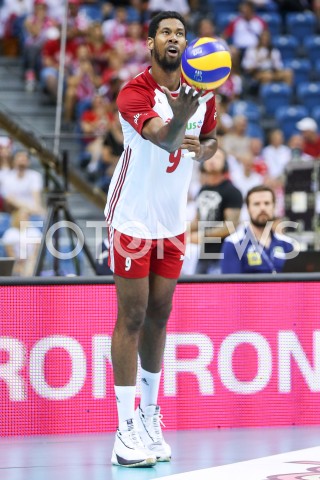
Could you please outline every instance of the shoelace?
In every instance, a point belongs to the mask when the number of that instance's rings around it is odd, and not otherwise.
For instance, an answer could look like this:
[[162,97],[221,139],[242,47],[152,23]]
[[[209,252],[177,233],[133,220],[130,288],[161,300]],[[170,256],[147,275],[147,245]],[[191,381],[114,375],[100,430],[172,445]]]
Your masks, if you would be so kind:
[[163,416],[163,415],[159,413],[156,413],[152,416],[145,416],[146,424],[147,424],[147,428],[153,427],[154,435],[151,436],[155,437],[155,439],[156,443],[158,441],[162,442],[162,435],[161,426],[165,428],[165,425],[162,420]]

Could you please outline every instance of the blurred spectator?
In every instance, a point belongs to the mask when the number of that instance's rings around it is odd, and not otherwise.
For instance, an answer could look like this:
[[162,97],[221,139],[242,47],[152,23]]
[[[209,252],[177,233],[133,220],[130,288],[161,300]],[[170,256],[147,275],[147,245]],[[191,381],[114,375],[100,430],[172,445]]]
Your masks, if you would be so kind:
[[175,11],[179,13],[185,17],[187,17],[190,12],[190,7],[187,0],[166,0],[162,2],[159,2],[159,0],[149,0],[148,10],[149,9],[152,13],[154,12],[165,11]]
[[67,127],[75,119],[75,107],[78,102],[86,102],[92,98],[97,88],[102,85],[102,80],[101,76],[95,73],[91,59],[89,47],[85,45],[80,45],[77,49],[76,58],[73,67],[73,73],[67,79],[67,84],[65,96],[64,111],[64,117]]
[[230,102],[237,99],[241,96],[243,88],[242,79],[240,70],[239,59],[239,53],[237,49],[231,46],[230,45],[230,50],[232,62],[232,67],[231,72],[229,76],[225,82],[218,88],[218,92],[222,95],[228,98]]
[[90,159],[87,165],[88,172],[92,173],[96,171],[98,166],[98,162],[101,157],[103,141],[106,134],[109,129],[113,114],[110,110],[110,105],[106,98],[96,93],[93,98],[91,108],[83,112],[80,122],[81,132],[84,134],[83,141],[85,148],[86,155],[81,157]]
[[43,186],[42,175],[38,172],[29,168],[30,162],[28,152],[20,150],[15,153],[13,160],[13,169],[6,172],[4,177],[3,186],[3,196],[8,210],[24,208],[31,214],[40,215],[44,215],[44,210],[42,206],[42,201],[41,197]]
[[6,230],[2,238],[2,243],[4,246],[7,257],[12,257],[16,259],[13,272],[13,275],[20,276],[32,276],[36,261],[42,234],[38,228],[32,226],[32,222],[30,222],[30,212],[28,209],[20,208],[12,212],[10,228]]
[[41,64],[40,66],[41,50],[47,38],[47,30],[56,24],[55,20],[49,17],[47,11],[47,5],[45,0],[34,0],[34,13],[26,17],[24,24],[25,32],[26,32],[25,37],[23,53],[23,64],[25,75],[25,85],[27,91],[33,91],[36,86],[36,81],[39,76]]
[[225,29],[223,33],[223,38],[230,39],[232,44],[243,52],[247,48],[254,47],[258,44],[258,40],[261,34],[267,27],[267,25],[264,20],[255,14],[255,8],[252,2],[248,1],[240,2],[239,9],[240,15],[230,22]]
[[[243,200],[241,193],[231,182],[228,178],[228,170],[226,153],[219,147],[216,154],[208,160],[201,164],[201,180],[202,186],[197,198],[197,213],[196,218],[192,221],[189,242],[200,246],[197,250],[199,260],[196,269],[196,273],[218,273],[219,255],[221,248],[221,240],[237,228]],[[229,222],[228,226],[225,222]]]
[[13,56],[18,55],[24,40],[23,31],[23,24],[25,17],[33,12],[33,0],[4,0],[2,7],[0,9],[0,38],[2,38],[3,48],[4,54]]
[[277,227],[273,232],[273,225],[275,218],[275,196],[273,190],[263,184],[250,190],[247,195],[246,202],[250,219],[249,225],[243,227],[225,239],[222,246],[221,270],[223,274],[248,273],[277,273],[282,271],[286,258],[285,254],[293,251],[294,247],[293,243],[289,237],[277,233]]
[[100,22],[94,22],[89,26],[88,33],[87,45],[90,52],[91,61],[93,65],[94,70],[96,74],[101,75],[103,71],[108,65],[111,49],[110,45],[105,41]]
[[241,160],[241,157],[245,155],[249,152],[250,148],[250,138],[247,134],[247,129],[248,125],[247,118],[243,115],[237,115],[233,117],[233,125],[229,132],[223,136],[222,141],[222,145],[228,154],[231,154],[239,160]]
[[5,211],[5,202],[3,196],[3,191],[6,173],[9,171],[12,166],[12,142],[10,138],[6,136],[0,136],[0,212]]
[[80,44],[87,33],[91,20],[85,15],[80,11],[81,0],[68,0],[68,7],[67,30],[67,38],[72,39],[76,41]]
[[[58,85],[60,54],[60,46],[61,42],[59,29],[56,27],[51,27],[48,31],[47,35],[48,39],[44,44],[41,53],[41,63],[42,67],[40,71],[40,79],[42,87],[46,93],[48,93],[53,100],[56,101]],[[76,54],[76,45],[73,39],[66,39],[66,45],[64,61],[64,84],[66,85],[68,76],[71,72],[71,68]]]
[[245,73],[249,75],[259,83],[282,82],[292,85],[293,77],[292,69],[284,68],[280,51],[276,48],[272,47],[270,32],[268,30],[264,30],[261,34],[257,45],[246,49],[242,61],[242,66]]
[[289,147],[285,145],[283,132],[279,129],[275,129],[270,132],[269,138],[269,142],[264,148],[262,152],[263,157],[267,168],[267,174],[268,182],[275,180],[281,180],[284,174],[286,165],[288,164],[291,158],[291,152]]
[[309,117],[305,117],[296,124],[296,126],[301,133],[303,140],[303,152],[309,155],[314,158],[319,159],[320,157],[320,136],[318,132],[318,127],[316,122],[313,118]]
[[[123,143],[119,144],[118,142],[116,129],[115,122],[113,122],[110,130],[105,137],[103,143],[101,155],[97,172],[98,172],[97,179],[95,183],[97,187],[104,191],[107,195],[109,188],[110,184],[113,173],[123,150]],[[121,134],[122,136],[122,129]]]
[[196,38],[207,37],[213,37],[213,39],[216,35],[216,29],[214,23],[210,17],[200,17],[197,21],[194,30],[195,36]]
[[11,138],[7,136],[0,136],[0,171],[6,171],[12,168],[13,144]]
[[[258,173],[254,170],[254,156],[252,152],[248,151],[248,153],[242,156],[239,164],[239,168],[231,170],[230,174],[230,178],[233,183],[240,191],[244,200],[249,190],[254,187],[263,183],[263,176]],[[240,220],[242,222],[248,220],[248,215],[247,208],[246,204],[243,204],[241,209]]]
[[255,137],[251,137],[250,140],[250,153],[252,154],[253,158],[253,170],[257,173],[263,177],[267,174],[267,166],[264,160],[262,152],[263,147],[263,143],[261,138]]
[[128,18],[127,9],[121,6],[119,6],[115,9],[115,13],[113,18],[105,20],[102,25],[102,29],[105,40],[111,45],[117,40],[126,36],[127,30],[127,22]]
[[217,116],[217,135],[222,136],[229,132],[233,126],[233,120],[230,114],[228,113],[230,102],[229,98],[219,93],[216,96],[216,106],[218,115]]
[[293,162],[310,161],[313,157],[303,152],[304,142],[302,135],[298,134],[293,134],[290,138],[288,142],[288,146],[290,150],[291,158],[290,156],[290,161]]
[[119,74],[122,80],[127,81],[134,77],[148,66],[150,62],[150,53],[146,46],[146,42],[143,38],[143,31],[140,23],[136,21],[132,21],[128,25],[126,36],[115,41],[113,45],[115,55],[121,59],[122,66]]

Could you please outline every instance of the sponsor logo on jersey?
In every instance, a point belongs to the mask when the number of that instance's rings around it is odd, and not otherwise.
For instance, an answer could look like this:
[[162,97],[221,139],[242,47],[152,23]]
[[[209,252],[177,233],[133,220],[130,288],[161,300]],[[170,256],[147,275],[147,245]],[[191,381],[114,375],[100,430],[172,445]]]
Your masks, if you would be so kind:
[[139,119],[142,114],[141,113],[137,113],[139,114],[134,115],[133,119],[134,117],[134,123],[137,124],[138,124],[138,121]]

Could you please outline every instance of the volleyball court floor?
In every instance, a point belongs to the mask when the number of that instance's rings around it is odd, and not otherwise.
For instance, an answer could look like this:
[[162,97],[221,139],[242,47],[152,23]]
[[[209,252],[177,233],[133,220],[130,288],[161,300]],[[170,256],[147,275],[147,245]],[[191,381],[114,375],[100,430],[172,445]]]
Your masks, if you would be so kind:
[[130,469],[111,465],[110,459],[114,438],[113,434],[18,437],[0,437],[0,480],[144,480],[165,478],[169,480],[291,480],[295,479],[312,480],[320,480],[320,426],[306,426],[302,427],[277,427],[205,430],[189,431],[165,431],[165,438],[172,445],[173,457],[171,463],[158,463],[155,467]]

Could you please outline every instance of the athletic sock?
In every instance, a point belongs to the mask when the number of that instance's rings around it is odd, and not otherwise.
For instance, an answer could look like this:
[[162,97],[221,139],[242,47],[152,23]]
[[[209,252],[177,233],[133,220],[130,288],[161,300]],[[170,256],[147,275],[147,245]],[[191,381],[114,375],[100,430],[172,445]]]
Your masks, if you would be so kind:
[[118,418],[119,426],[124,422],[129,419],[133,419],[134,417],[135,406],[136,386],[114,386],[117,404]]
[[141,367],[141,397],[140,406],[143,411],[147,406],[152,405],[157,405],[159,388],[161,375],[161,371],[158,373],[152,373],[145,370]]

